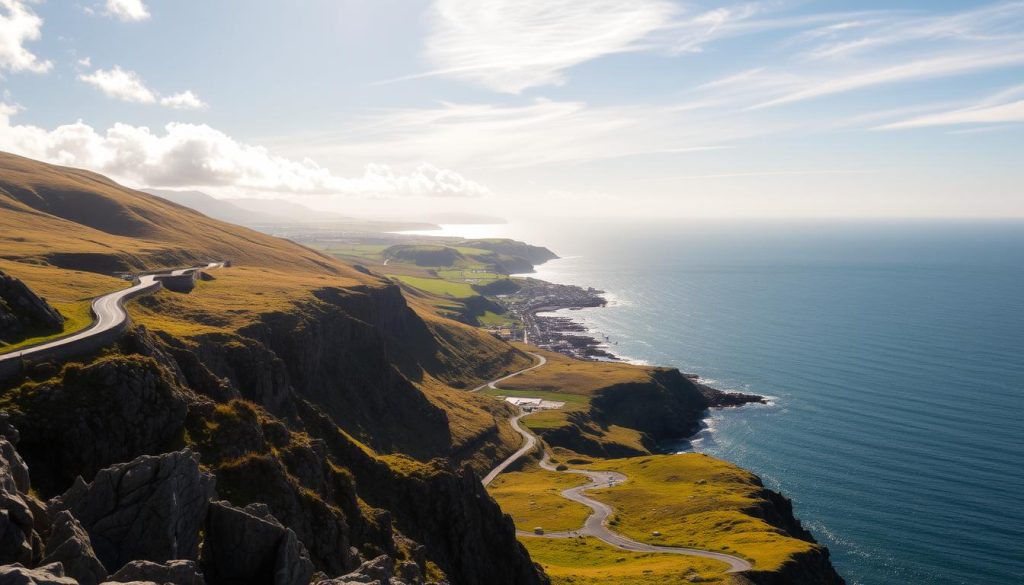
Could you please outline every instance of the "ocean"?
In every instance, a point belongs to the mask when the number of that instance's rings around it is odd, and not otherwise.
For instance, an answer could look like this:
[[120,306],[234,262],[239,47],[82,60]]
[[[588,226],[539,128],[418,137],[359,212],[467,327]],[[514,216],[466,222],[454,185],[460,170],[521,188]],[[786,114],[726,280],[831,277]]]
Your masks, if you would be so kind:
[[547,221],[499,226],[445,227],[448,234],[508,236],[549,247],[564,258],[539,266],[536,277],[555,282],[597,287],[607,292],[609,307],[566,312],[609,340],[610,351],[637,362],[680,367],[716,387],[771,396],[771,404],[711,412],[704,431],[677,449],[702,451],[750,469],[794,501],[795,513],[818,540],[830,548],[835,568],[852,584],[1024,584],[1024,287],[1024,223],[880,222],[563,223]]

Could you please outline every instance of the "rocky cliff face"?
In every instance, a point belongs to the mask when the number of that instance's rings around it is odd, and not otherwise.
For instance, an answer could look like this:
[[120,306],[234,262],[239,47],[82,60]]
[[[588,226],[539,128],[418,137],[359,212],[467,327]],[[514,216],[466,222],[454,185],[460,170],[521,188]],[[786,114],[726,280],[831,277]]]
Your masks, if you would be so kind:
[[643,383],[616,384],[600,390],[592,402],[592,418],[645,432],[656,441],[688,437],[698,431],[708,408],[724,406],[734,406],[763,400],[760,396],[722,392],[698,383],[674,369],[661,369],[653,372],[650,381]]
[[[321,290],[318,298],[288,313],[269,313],[262,322],[242,331],[180,339],[133,329],[114,351],[58,369],[36,368],[41,380],[25,382],[1,395],[0,406],[20,433],[19,451],[28,463],[10,465],[10,552],[0,563],[22,563],[17,578],[89,583],[128,576],[157,580],[184,567],[213,584],[255,583],[366,582],[366,576],[388,574],[392,584],[449,583],[539,584],[547,581],[515,539],[513,526],[482,488],[475,472],[453,466],[454,446],[445,413],[410,382],[410,376],[449,375],[454,349],[437,346],[433,331],[410,310],[396,289]],[[27,468],[34,492],[52,499],[44,504],[28,496]]]
[[[754,571],[746,574],[747,578],[759,585],[844,585],[845,581],[836,571],[831,564],[828,549],[824,547],[817,547],[805,553],[797,555],[788,562],[778,571],[766,572]],[[755,510],[751,510],[752,515],[763,518],[766,522],[782,530],[790,535],[812,543],[817,542],[795,516],[792,507],[792,502],[781,494],[772,490],[764,489],[759,500],[765,503]]]
[[59,332],[63,326],[64,320],[63,316],[43,299],[38,296],[17,278],[0,272],[0,342],[11,342],[16,341],[32,331]]

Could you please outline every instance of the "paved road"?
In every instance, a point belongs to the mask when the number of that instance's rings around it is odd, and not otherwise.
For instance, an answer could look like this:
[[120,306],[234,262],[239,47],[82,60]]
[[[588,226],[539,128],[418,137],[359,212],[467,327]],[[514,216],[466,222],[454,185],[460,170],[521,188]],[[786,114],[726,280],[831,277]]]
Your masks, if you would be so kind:
[[498,389],[496,384],[535,369],[541,367],[547,363],[547,359],[538,353],[527,352],[538,361],[533,366],[523,369],[481,385],[469,391],[472,392],[478,392],[485,388]]
[[[580,536],[589,536],[597,538],[617,548],[629,551],[676,554],[701,557],[723,562],[729,565],[728,573],[737,573],[752,570],[752,564],[741,558],[727,554],[690,548],[661,546],[638,542],[607,529],[607,522],[614,512],[612,507],[604,503],[586,496],[584,492],[591,489],[620,484],[628,479],[625,475],[616,472],[569,469],[564,472],[584,475],[591,479],[590,483],[565,490],[560,494],[565,498],[582,504],[590,508],[592,512],[581,529],[567,532],[551,532],[540,535],[525,531],[517,531],[521,536],[556,538],[570,538]],[[549,471],[558,471],[550,461],[549,456],[546,452],[539,465]]]
[[189,272],[220,267],[224,263],[210,263],[204,266],[179,269],[165,273],[140,276],[138,282],[131,287],[117,291],[95,298],[91,305],[95,320],[89,327],[77,333],[17,351],[0,355],[0,362],[25,358],[46,351],[55,347],[70,345],[103,333],[120,326],[128,317],[123,305],[126,299],[147,292],[152,292],[160,288],[158,276],[180,276]]
[[522,447],[492,470],[483,478],[482,482],[484,486],[488,485],[501,473],[509,466],[521,457],[534,449],[537,443],[536,437],[522,428],[519,423],[520,419],[526,414],[522,413],[510,419],[510,423],[514,429],[524,437],[525,441]]
[[[676,554],[700,557],[720,561],[729,565],[728,573],[737,573],[752,570],[752,564],[742,558],[722,553],[689,548],[651,545],[630,539],[608,529],[606,523],[614,511],[611,506],[584,495],[587,490],[623,483],[629,478],[617,472],[568,469],[564,472],[586,475],[591,481],[587,484],[565,490],[560,494],[567,499],[583,504],[593,510],[581,529],[567,532],[551,532],[540,535],[527,531],[516,531],[520,536],[550,538],[569,538],[581,536],[595,537],[612,546],[626,551]],[[493,469],[483,478],[482,482],[485,487],[513,463],[526,454],[534,450],[538,443],[537,438],[519,423],[525,412],[510,419],[510,424],[524,439],[523,446]],[[543,356],[530,353],[539,361],[535,365],[477,387],[473,393],[487,387],[497,389],[496,384],[523,373],[543,366],[547,362]],[[545,452],[540,464],[543,469],[558,472],[556,466],[551,463],[549,455]]]

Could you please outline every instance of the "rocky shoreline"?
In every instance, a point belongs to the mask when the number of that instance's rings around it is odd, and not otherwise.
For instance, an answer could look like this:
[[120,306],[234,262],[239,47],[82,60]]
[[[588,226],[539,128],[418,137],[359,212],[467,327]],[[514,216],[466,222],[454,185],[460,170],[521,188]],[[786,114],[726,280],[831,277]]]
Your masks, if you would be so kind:
[[[603,344],[584,324],[567,316],[544,314],[564,310],[573,310],[607,306],[606,292],[594,288],[552,283],[533,278],[521,279],[518,291],[500,298],[508,311],[523,322],[524,338],[537,347],[579,359],[602,361],[627,361],[607,349],[608,337]],[[706,398],[711,407],[729,407],[752,403],[766,404],[766,398],[759,395],[722,391],[702,383],[698,374],[682,373],[684,377],[692,381]]]

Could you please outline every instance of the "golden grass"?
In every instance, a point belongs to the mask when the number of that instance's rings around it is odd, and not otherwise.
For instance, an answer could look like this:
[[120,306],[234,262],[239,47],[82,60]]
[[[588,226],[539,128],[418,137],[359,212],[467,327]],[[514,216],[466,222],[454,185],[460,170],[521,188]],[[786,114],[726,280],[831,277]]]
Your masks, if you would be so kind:
[[[238,264],[348,276],[368,281],[374,280],[325,255],[305,247],[246,228],[218,221],[166,200],[124,187],[103,176],[83,170],[52,165],[0,152],[0,245],[5,259],[38,262],[90,264],[93,271],[102,272],[119,265],[136,269],[154,269],[204,261],[229,259]],[[78,255],[78,259],[53,261],[56,256],[71,253]]]
[[688,583],[693,576],[698,575],[702,583],[725,583],[731,580],[723,572],[726,567],[723,563],[697,557],[659,553],[640,553],[626,551],[612,547],[594,538],[552,539],[521,536],[520,540],[529,551],[532,559],[542,565],[545,571],[552,578],[552,585],[660,585]]
[[504,512],[511,515],[518,529],[530,531],[539,526],[548,531],[564,531],[580,529],[591,511],[586,506],[563,498],[560,494],[563,490],[587,483],[587,479],[583,475],[546,471],[534,465],[522,471],[502,473],[488,487],[489,493],[499,504]]
[[264,267],[237,266],[208,271],[215,281],[197,281],[195,290],[185,294],[164,290],[129,302],[128,307],[134,321],[150,329],[185,338],[205,333],[230,332],[258,321],[264,313],[291,310],[296,302],[313,299],[312,290],[331,286],[342,287],[360,284],[359,280],[339,276],[292,271],[288,272]]
[[[586,468],[615,471],[625,474],[630,480],[616,487],[596,489],[587,493],[593,497],[612,506],[616,511],[613,521],[615,530],[639,541],[662,545],[688,547],[725,552],[750,559],[758,570],[774,571],[795,554],[811,550],[815,545],[786,535],[764,521],[745,512],[761,502],[761,488],[753,475],[733,465],[702,454],[680,454],[597,461]],[[660,531],[661,537],[652,537],[652,531]]]
[[621,363],[577,360],[560,354],[517,344],[516,345],[542,355],[549,361],[545,366],[520,375],[501,383],[500,388],[511,390],[531,389],[572,394],[591,395],[598,390],[615,384],[634,382],[648,382],[653,368]]

